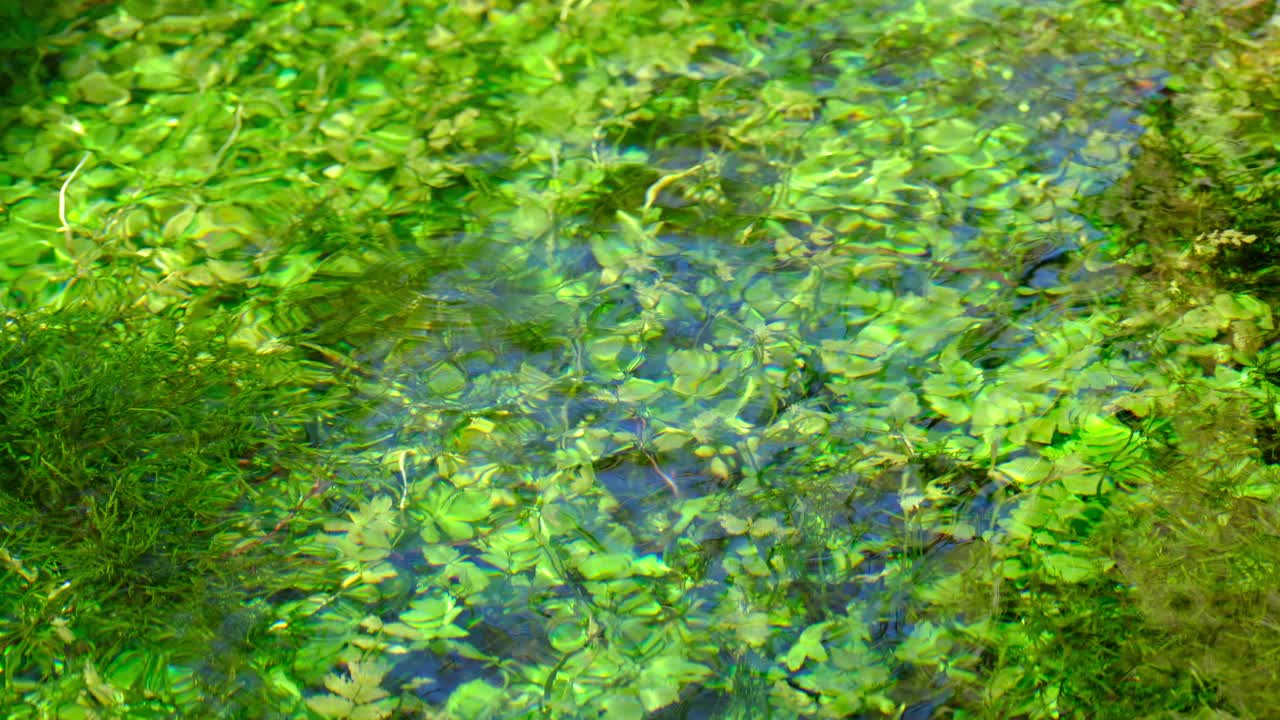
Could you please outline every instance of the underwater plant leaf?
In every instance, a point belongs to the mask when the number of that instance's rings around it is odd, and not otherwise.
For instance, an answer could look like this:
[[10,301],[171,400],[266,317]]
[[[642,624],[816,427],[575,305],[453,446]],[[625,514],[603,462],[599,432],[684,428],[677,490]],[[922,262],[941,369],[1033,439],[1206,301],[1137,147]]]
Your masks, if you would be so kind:
[[1028,486],[1036,484],[1047,478],[1053,470],[1053,464],[1043,459],[1032,456],[1023,456],[998,465],[998,469],[1020,486]]
[[952,645],[952,641],[944,631],[929,622],[924,622],[912,629],[910,636],[897,647],[894,652],[895,656],[904,661],[917,665],[932,665],[942,662],[950,652]]
[[633,559],[630,555],[621,553],[602,553],[593,555],[579,562],[578,569],[586,578],[594,580],[601,579],[617,579],[631,576]]
[[451,364],[445,363],[434,369],[427,380],[427,386],[439,396],[446,397],[462,392],[467,386],[467,376],[458,368]]
[[771,634],[769,618],[768,613],[758,612],[747,614],[734,622],[735,634],[741,641],[752,647],[760,647],[767,641]]
[[664,562],[655,554],[646,554],[637,558],[633,558],[631,564],[631,570],[633,574],[651,577],[660,577],[671,572],[672,568]]
[[[198,14],[55,0],[47,36],[20,45],[33,25],[20,13],[0,61],[0,210],[4,327],[0,329],[1,644],[6,650],[0,705],[24,716],[229,714],[352,717],[781,717],[1266,715],[1276,680],[1239,669],[1238,657],[1266,657],[1276,638],[1256,597],[1270,597],[1269,491],[1257,468],[1275,460],[1272,343],[1277,220],[1271,3],[1156,2],[731,4],[600,0],[553,3],[205,3]],[[49,309],[98,308],[104,333],[42,334]],[[139,315],[174,326],[156,337]]]
[[784,656],[783,660],[788,668],[794,672],[798,670],[809,660],[814,660],[818,662],[825,662],[829,657],[823,642],[828,627],[828,623],[819,623],[810,626],[805,629]]
[[610,720],[640,720],[646,716],[645,707],[640,698],[627,694],[614,694],[607,697],[602,703],[605,710],[604,717]]
[[85,662],[82,671],[82,675],[84,679],[86,688],[96,701],[107,707],[116,707],[122,704],[125,699],[124,693],[102,678],[92,660]]
[[353,701],[344,697],[328,694],[310,697],[306,699],[307,706],[313,711],[325,718],[332,719],[343,719],[350,718],[355,705]]
[[652,712],[672,703],[678,698],[680,690],[683,686],[703,679],[711,674],[711,669],[704,664],[689,661],[675,654],[665,654],[647,662],[636,681],[635,689],[646,710]]
[[667,361],[668,368],[675,377],[672,387],[674,391],[682,395],[696,395],[699,391],[699,387],[717,370],[718,360],[714,353],[702,350],[681,350],[671,353]]
[[447,711],[455,717],[476,718],[484,718],[495,717],[503,703],[504,693],[503,689],[486,682],[482,679],[473,679],[458,686],[451,694],[446,704]]
[[325,677],[324,684],[330,691],[359,705],[366,704],[387,697],[388,693],[379,686],[389,669],[386,665],[376,661],[354,661],[347,663],[346,677],[333,672]]
[[400,622],[383,626],[386,632],[407,638],[424,641],[440,638],[449,639],[467,637],[468,631],[452,623],[464,610],[451,596],[432,595],[415,599],[408,610],[399,615]]
[[1099,494],[1110,487],[1106,477],[1101,472],[1091,471],[1087,467],[1078,469],[1074,472],[1064,473],[1061,479],[1063,486],[1071,493],[1083,496]]
[[622,382],[618,387],[617,392],[619,401],[625,403],[641,403],[650,401],[661,394],[664,389],[664,384],[657,382],[639,378],[631,377]]
[[1065,581],[1069,583],[1081,583],[1101,576],[1108,565],[1096,559],[1087,558],[1064,552],[1052,552],[1044,555],[1042,561],[1046,570],[1051,576]]

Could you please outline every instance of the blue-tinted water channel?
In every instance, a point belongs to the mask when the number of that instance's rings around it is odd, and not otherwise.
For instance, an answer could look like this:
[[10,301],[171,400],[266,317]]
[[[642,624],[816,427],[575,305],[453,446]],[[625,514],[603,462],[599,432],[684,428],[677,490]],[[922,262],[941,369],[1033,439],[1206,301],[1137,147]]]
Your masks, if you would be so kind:
[[[842,490],[828,496],[825,521],[886,549],[865,554],[857,573],[806,598],[816,616],[860,604],[875,647],[892,648],[911,633],[909,591],[874,579],[897,552],[920,552],[919,573],[975,539],[912,529],[902,521],[903,487],[860,487],[871,477],[843,466],[858,447],[886,434],[883,425],[861,419],[862,409],[888,403],[901,388],[925,396],[931,353],[956,334],[966,337],[961,358],[990,373],[1037,345],[1042,328],[1087,315],[1120,288],[1115,269],[1085,260],[1103,235],[1076,214],[1075,200],[1102,192],[1121,174],[1143,128],[1135,122],[1167,73],[1118,51],[1020,53],[999,71],[974,72],[986,64],[977,37],[971,68],[929,67],[927,55],[911,47],[871,65],[841,47],[839,26],[819,26],[754,38],[763,57],[756,74],[727,83],[712,70],[704,72],[703,87],[722,81],[726,105],[706,102],[699,116],[648,131],[623,130],[614,150],[673,176],[713,162],[723,187],[739,183],[760,192],[770,182],[774,205],[705,209],[667,189],[653,197],[664,215],[794,213],[796,207],[836,210],[845,191],[871,202],[878,167],[889,165],[896,183],[868,223],[854,208],[836,230],[796,218],[777,221],[799,242],[847,248],[850,255],[883,258],[856,276],[856,293],[877,294],[877,302],[826,305],[807,264],[780,258],[776,244],[699,232],[697,224],[656,231],[645,267],[585,297],[537,287],[539,272],[609,273],[608,260],[587,244],[560,237],[526,248],[530,267],[513,268],[480,255],[458,270],[438,274],[417,290],[427,301],[463,308],[461,321],[449,328],[456,367],[469,378],[500,370],[574,379],[549,388],[534,402],[515,400],[503,383],[468,390],[463,400],[439,401],[429,387],[409,381],[403,387],[421,406],[441,410],[456,432],[479,408],[510,407],[530,425],[501,458],[525,476],[554,472],[567,443],[533,428],[589,428],[590,433],[632,435],[652,443],[654,426],[703,420],[726,407],[720,394],[675,400],[663,394],[625,403],[603,398],[631,378],[655,385],[672,381],[672,357],[708,347],[731,353],[717,335],[740,331],[745,318],[758,318],[789,358],[771,363],[766,345],[752,362],[721,380],[731,389],[752,373],[789,375],[781,387],[734,404],[736,420],[763,429],[795,409],[822,416],[830,431],[759,441],[731,478],[716,478],[692,448],[658,451],[617,444],[592,462],[591,479],[610,498],[604,513],[581,521],[596,533],[621,527],[625,541],[603,541],[598,550],[671,558],[687,553],[692,537],[709,570],[684,598],[690,605],[712,606],[734,580],[723,559],[754,544],[751,536],[727,533],[715,516],[677,523],[677,503],[719,495],[745,477],[768,495],[770,474],[816,477]],[[825,132],[827,140],[790,154],[706,147],[712,118],[765,87],[803,53],[817,58],[807,72],[787,77],[813,103],[789,123],[796,136]],[[920,328],[926,339],[889,341],[882,354],[875,384],[837,378],[837,393],[821,347],[846,347],[894,298],[922,298],[941,287],[964,305],[963,321],[941,329]],[[500,607],[461,616],[485,653],[555,654],[538,629],[537,598],[510,586]],[[661,325],[627,348],[626,381],[588,370],[591,338],[645,315],[644,285],[692,300],[661,309]],[[486,662],[426,653],[398,664],[394,677],[433,677],[423,699],[441,703],[464,681],[501,678]],[[998,527],[1004,481],[966,476],[973,486],[954,521],[990,531]],[[733,701],[720,690],[706,690],[664,709],[657,717],[708,717],[724,711]],[[763,510],[745,493],[727,505],[744,516],[788,526],[798,520],[789,510]],[[557,219],[578,233],[615,237],[628,231],[608,216]],[[1014,193],[1027,172],[1053,201],[1030,218]],[[720,658],[740,673],[764,672],[769,659],[724,648]],[[922,696],[902,717],[929,717],[949,697],[944,685]],[[925,437],[936,441],[967,430],[966,423],[935,417],[923,422]],[[554,591],[572,602],[591,599],[572,582]],[[441,357],[407,357],[428,378]],[[533,325],[518,339],[504,334],[502,320]],[[426,572],[410,542],[404,572]],[[826,581],[824,550],[804,559]],[[735,443],[735,433],[712,422],[716,442]],[[807,308],[798,315],[770,314],[788,301]],[[876,116],[850,124],[850,103]],[[461,556],[482,568],[495,569],[477,552]],[[843,179],[828,183],[798,177],[807,172]],[[928,107],[935,92],[957,108]],[[473,325],[477,304],[492,321]],[[920,548],[898,548],[914,531]],[[360,431],[340,425],[335,442]],[[1002,447],[1000,458],[1018,457],[1018,447]],[[641,186],[617,189],[639,201]],[[378,363],[382,347],[360,359]],[[844,88],[857,76],[857,93]]]

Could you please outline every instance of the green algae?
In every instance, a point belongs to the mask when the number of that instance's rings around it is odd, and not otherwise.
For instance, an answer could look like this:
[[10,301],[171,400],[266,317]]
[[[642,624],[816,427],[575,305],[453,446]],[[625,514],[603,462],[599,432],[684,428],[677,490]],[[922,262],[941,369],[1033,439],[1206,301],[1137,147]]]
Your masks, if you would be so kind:
[[299,483],[297,475],[317,467],[297,446],[309,404],[297,403],[281,412],[278,367],[230,347],[213,321],[191,326],[175,316],[79,309],[9,315],[0,338],[0,437],[5,469],[0,485],[6,570],[4,608],[5,661],[10,687],[31,682],[35,667],[50,672],[49,661],[65,652],[116,652],[143,637],[159,638],[218,623],[247,599],[273,586],[267,567],[282,565],[276,557],[233,542],[255,529],[247,512],[263,494],[283,492]]

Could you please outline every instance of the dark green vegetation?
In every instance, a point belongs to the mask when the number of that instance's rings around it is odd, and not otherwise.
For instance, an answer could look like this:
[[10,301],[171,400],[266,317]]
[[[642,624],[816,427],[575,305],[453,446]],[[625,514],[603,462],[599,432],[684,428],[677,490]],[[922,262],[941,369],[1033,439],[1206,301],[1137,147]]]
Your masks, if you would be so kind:
[[45,84],[0,107],[0,269],[9,321],[0,337],[1,705],[11,717],[621,718],[894,717],[1012,718],[1266,717],[1280,701],[1276,499],[1280,499],[1276,304],[1278,35],[1256,2],[1225,9],[1207,3],[661,3],[633,0],[341,4],[211,0],[197,15],[187,4],[130,0],[49,32]]
[[250,590],[267,587],[280,562],[264,549],[234,543],[262,520],[241,513],[245,505],[263,507],[261,495],[286,493],[307,468],[306,453],[296,448],[305,422],[305,401],[279,405],[289,392],[272,381],[265,362],[209,335],[216,323],[185,324],[169,316],[65,310],[53,312],[30,311],[7,319],[0,340],[0,515],[4,534],[5,662],[10,682],[22,687],[53,671],[52,661],[68,650],[118,651],[137,637],[165,638],[197,628],[210,628],[236,612]]
[[40,87],[55,74],[60,49],[57,42],[68,38],[61,31],[70,24],[85,24],[109,14],[113,0],[54,0],[47,2],[32,0],[13,0],[0,4],[0,94],[10,98],[27,98],[40,93]]

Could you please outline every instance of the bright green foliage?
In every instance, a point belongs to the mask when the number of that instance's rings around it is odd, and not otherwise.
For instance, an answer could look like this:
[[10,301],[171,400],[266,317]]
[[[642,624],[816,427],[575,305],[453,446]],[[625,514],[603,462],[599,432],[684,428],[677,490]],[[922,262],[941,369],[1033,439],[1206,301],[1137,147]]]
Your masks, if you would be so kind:
[[381,720],[390,716],[398,701],[388,697],[389,693],[379,686],[390,667],[376,661],[363,662],[354,661],[347,664],[346,676],[335,673],[326,676],[324,683],[329,692],[307,698],[307,706],[323,718],[338,720]]
[[42,93],[0,107],[0,302],[13,318],[0,338],[1,572],[0,704],[28,717],[801,717],[1102,717],[1265,716],[1280,695],[1276,677],[1237,664],[1275,653],[1273,501],[1280,494],[1273,277],[1276,232],[1274,35],[1242,9],[1156,2],[662,3],[651,0],[331,3],[210,0],[200,11],[160,0],[124,3],[59,30],[57,73]]

